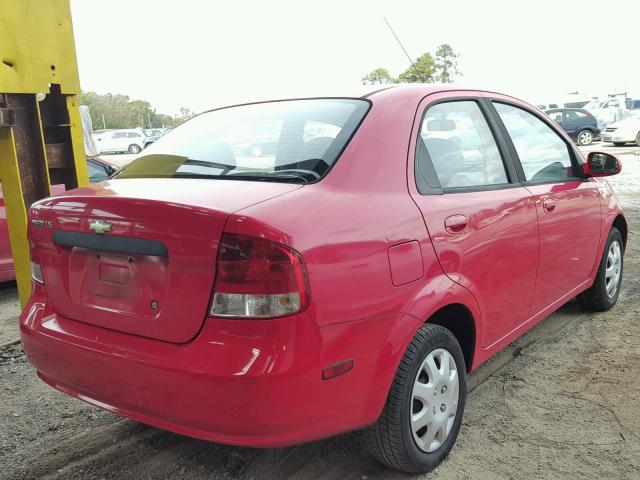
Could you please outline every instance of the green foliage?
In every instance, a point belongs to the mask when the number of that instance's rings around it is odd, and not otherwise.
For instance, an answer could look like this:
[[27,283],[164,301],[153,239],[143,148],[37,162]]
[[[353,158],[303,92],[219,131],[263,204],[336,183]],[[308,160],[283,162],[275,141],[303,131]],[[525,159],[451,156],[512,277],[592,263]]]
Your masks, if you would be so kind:
[[92,120],[94,130],[107,129],[143,128],[158,127],[174,127],[194,115],[189,109],[182,107],[179,115],[173,117],[169,115],[157,113],[148,101],[132,100],[127,95],[113,94],[100,95],[94,92],[81,92],[79,98],[80,104],[88,106]]
[[435,55],[435,66],[436,72],[435,77],[437,81],[444,83],[451,83],[455,75],[460,75],[457,62],[459,55],[455,53],[452,47],[448,44],[442,44],[437,49]]
[[400,74],[398,78],[401,83],[432,83],[434,79],[435,62],[431,54],[428,51],[421,56],[406,70]]
[[185,107],[181,107],[179,111],[179,115],[173,117],[174,126],[176,126],[191,118],[196,114]]
[[387,83],[431,83],[436,82],[451,83],[455,76],[462,75],[458,68],[458,62],[459,54],[456,54],[453,49],[449,44],[441,44],[436,48],[435,57],[428,51],[415,60],[414,65],[411,65],[395,79],[386,68],[377,68],[365,76],[361,79],[363,84],[368,85]]
[[365,76],[361,80],[364,85],[384,84],[397,83],[397,79],[394,78],[387,69],[383,68],[377,68]]

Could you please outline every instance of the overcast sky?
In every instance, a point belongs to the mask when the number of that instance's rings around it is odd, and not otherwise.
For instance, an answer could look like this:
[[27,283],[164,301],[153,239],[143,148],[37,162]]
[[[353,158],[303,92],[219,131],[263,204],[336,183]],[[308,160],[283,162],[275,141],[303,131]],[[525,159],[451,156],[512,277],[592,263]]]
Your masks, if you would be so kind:
[[447,42],[461,55],[459,65],[463,74],[458,83],[512,94],[538,104],[562,99],[566,92],[578,91],[592,96],[627,90],[640,98],[640,36],[637,25],[640,14],[639,0],[577,1],[546,0],[520,1],[391,0],[383,2],[342,0],[286,1],[108,0],[71,0],[82,89],[106,93],[120,93],[149,101],[159,112],[173,114],[183,105],[197,112],[217,106],[246,100],[290,97],[302,94],[339,94],[359,86],[361,77],[378,66],[386,67],[395,75],[407,68],[408,62],[382,19],[387,17],[412,57],[416,57]]

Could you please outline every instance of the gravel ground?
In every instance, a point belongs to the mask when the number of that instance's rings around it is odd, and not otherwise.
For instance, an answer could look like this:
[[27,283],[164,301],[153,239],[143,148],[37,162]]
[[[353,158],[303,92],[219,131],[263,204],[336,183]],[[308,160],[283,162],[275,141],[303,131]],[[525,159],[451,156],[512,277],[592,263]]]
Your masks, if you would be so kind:
[[[640,256],[637,226],[640,219],[640,149],[614,149],[622,154],[624,173],[613,181],[626,210],[631,232],[625,259],[625,279],[618,306],[606,314],[587,313],[572,301],[475,371],[470,378],[471,391],[459,440],[448,459],[434,472],[419,478],[431,479],[486,478],[540,478],[623,479],[640,478],[640,324],[637,319],[640,312]],[[221,446],[157,430],[100,410],[56,392],[37,379],[18,345],[0,349],[0,476],[9,479],[166,479],[290,478],[297,479],[399,479],[412,478],[385,470],[367,455],[355,433],[288,449],[258,450]],[[15,335],[18,310],[15,284],[0,286],[0,344]]]

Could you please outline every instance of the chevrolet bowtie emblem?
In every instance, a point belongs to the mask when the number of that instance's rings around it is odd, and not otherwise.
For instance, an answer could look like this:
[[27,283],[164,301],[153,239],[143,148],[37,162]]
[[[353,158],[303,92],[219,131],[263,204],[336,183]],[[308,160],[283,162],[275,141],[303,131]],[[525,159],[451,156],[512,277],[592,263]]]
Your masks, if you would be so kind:
[[95,220],[90,223],[90,230],[91,230],[98,234],[104,234],[110,231],[112,227],[112,223],[108,222],[104,220]]

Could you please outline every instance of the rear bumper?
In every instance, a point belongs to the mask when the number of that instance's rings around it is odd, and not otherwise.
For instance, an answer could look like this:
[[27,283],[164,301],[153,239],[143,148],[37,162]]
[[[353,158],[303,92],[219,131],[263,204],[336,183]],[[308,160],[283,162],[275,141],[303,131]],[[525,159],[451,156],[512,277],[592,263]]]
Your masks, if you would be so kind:
[[631,139],[627,137],[618,135],[615,135],[615,133],[607,133],[603,132],[602,135],[602,141],[607,142],[618,142],[623,143],[634,142],[635,140],[636,139]]
[[[374,422],[379,415],[398,361],[397,348],[386,341],[387,332],[398,319],[392,316],[319,328],[307,314],[269,321],[207,320],[197,338],[188,344],[176,345],[112,331],[64,318],[52,312],[44,297],[35,292],[21,319],[21,336],[28,358],[44,381],[62,392],[116,413],[159,428],[202,439],[227,444],[260,447],[279,447],[310,441],[366,426]],[[355,366],[350,372],[330,380],[322,380],[322,369],[346,359],[354,359]]]

